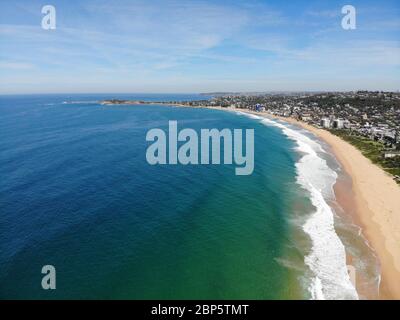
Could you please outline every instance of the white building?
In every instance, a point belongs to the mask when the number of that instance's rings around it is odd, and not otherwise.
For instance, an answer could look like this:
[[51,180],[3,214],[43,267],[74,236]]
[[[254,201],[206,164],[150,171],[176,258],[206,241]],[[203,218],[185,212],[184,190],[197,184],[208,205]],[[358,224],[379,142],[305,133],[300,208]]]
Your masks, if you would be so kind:
[[333,122],[333,127],[337,129],[342,129],[344,126],[344,120],[340,119],[335,119]]
[[325,118],[321,119],[321,127],[326,128],[330,128],[331,124],[331,120],[328,118]]
[[400,156],[400,151],[385,151],[384,154],[384,158],[392,158]]
[[312,118],[310,114],[302,114],[300,117],[301,120],[305,122],[313,120],[312,119]]

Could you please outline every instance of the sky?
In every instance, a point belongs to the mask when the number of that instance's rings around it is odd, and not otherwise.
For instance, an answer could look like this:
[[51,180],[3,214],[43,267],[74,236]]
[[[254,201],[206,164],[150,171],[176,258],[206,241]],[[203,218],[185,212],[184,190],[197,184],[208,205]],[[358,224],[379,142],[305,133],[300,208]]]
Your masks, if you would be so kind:
[[[400,90],[400,0],[326,1],[301,0],[285,1],[249,1],[113,0],[47,1],[27,0],[0,0],[0,94],[61,93],[187,93],[233,91],[237,92],[298,91]],[[41,12],[43,5],[53,5],[56,10],[56,30],[42,29],[42,18],[46,15]],[[342,29],[343,5],[353,5],[356,10],[356,30]]]

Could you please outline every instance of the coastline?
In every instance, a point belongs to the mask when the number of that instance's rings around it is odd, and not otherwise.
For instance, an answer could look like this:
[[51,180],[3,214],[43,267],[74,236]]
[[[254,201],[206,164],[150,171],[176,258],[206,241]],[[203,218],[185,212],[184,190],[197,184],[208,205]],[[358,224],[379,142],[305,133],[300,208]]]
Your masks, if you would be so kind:
[[[355,147],[324,129],[317,128],[306,123],[293,118],[277,116],[266,112],[256,112],[249,110],[241,109],[242,112],[279,120],[302,128],[312,133],[328,145],[347,176],[351,179],[350,185],[343,186],[343,183],[335,183],[334,190],[338,204],[342,207],[346,215],[350,215],[358,226],[377,256],[381,271],[381,277],[379,285],[379,294],[378,299],[387,299],[400,300],[400,188],[390,175],[367,158]],[[234,111],[238,110],[219,107],[205,107],[207,108]]]
[[[356,206],[351,214],[355,216],[355,220],[361,228],[363,233],[377,254],[381,269],[381,277],[379,298],[388,299],[400,299],[400,202],[400,189],[393,179],[384,171],[362,155],[360,151],[340,138],[323,129],[317,128],[292,118],[285,118],[263,113],[258,114],[281,120],[288,123],[296,125],[311,132],[328,144],[344,170],[351,177],[351,188],[353,199],[349,200]],[[349,205],[340,195],[338,202],[347,212]],[[335,184],[335,194],[340,194],[339,186]]]
[[[350,178],[351,182],[345,185],[338,181],[333,187],[337,202],[344,211],[344,214],[350,216],[354,222],[358,226],[376,255],[380,264],[381,278],[379,282],[379,294],[378,299],[400,299],[400,189],[391,176],[364,156],[359,150],[347,142],[327,131],[310,125],[292,118],[276,116],[266,112],[257,112],[245,109],[238,109],[223,108],[219,106],[189,106],[181,104],[162,103],[169,106],[192,108],[203,108],[233,112],[238,111],[263,117],[282,121],[302,128],[313,134],[327,144],[346,175]],[[363,296],[370,296],[364,292]],[[152,105],[161,103],[148,103]],[[349,259],[351,263],[351,255]]]

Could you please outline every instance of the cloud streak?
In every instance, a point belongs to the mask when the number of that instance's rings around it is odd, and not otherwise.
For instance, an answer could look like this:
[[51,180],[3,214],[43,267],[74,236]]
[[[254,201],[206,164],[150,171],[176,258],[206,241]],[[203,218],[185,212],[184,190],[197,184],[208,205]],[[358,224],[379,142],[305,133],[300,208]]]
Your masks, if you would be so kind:
[[[400,53],[398,21],[395,9],[377,16],[369,13],[368,3],[357,12],[367,12],[358,18],[360,27],[355,32],[347,32],[340,28],[340,1],[321,8],[311,8],[307,5],[287,5],[272,0],[266,5],[260,1],[233,3],[218,1],[97,1],[87,0],[73,6],[68,1],[56,1],[58,22],[56,31],[45,31],[40,28],[40,2],[26,3],[26,10],[19,11],[19,16],[5,18],[0,27],[0,93],[38,90],[36,82],[41,79],[43,87],[55,92],[66,89],[83,91],[104,90],[108,87],[133,91],[148,90],[154,83],[152,91],[187,91],[214,90],[217,81],[228,90],[235,88],[241,80],[244,87],[253,86],[255,90],[262,90],[262,86],[282,85],[281,90],[300,88],[305,83],[325,83],[326,89],[335,88],[345,82],[336,76],[339,70],[345,74],[357,74],[362,80],[360,84],[370,87],[377,83],[393,83],[389,89],[398,89],[399,80],[392,75],[400,68]],[[12,12],[17,7],[11,0],[1,4],[5,12]],[[310,74],[317,78],[309,80]]]

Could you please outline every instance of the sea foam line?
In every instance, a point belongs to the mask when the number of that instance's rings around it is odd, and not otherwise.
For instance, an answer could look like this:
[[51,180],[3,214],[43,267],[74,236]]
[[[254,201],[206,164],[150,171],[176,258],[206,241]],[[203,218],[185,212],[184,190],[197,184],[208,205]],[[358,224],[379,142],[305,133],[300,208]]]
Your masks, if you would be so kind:
[[359,299],[358,294],[350,279],[347,269],[345,248],[337,234],[334,227],[334,214],[331,207],[327,203],[322,193],[331,190],[337,178],[336,172],[329,167],[325,159],[321,158],[317,152],[325,152],[321,145],[304,134],[278,122],[260,116],[239,112],[237,113],[251,118],[260,120],[265,125],[278,127],[290,139],[296,142],[297,145],[296,150],[300,152],[302,156],[296,164],[297,183],[309,192],[311,201],[316,211],[312,213],[303,226],[304,232],[309,235],[312,243],[311,251],[305,258],[304,262],[310,269],[313,275],[308,289],[311,295],[312,299]]

